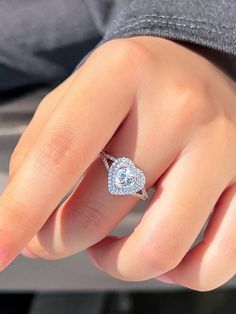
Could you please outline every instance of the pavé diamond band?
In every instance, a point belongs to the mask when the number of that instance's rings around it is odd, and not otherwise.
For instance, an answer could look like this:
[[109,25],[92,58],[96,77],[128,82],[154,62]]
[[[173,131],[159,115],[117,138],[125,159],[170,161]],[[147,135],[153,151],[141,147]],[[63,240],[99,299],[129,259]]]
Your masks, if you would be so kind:
[[[102,151],[100,155],[108,172],[108,190],[111,194],[122,195],[132,195],[137,197],[145,201],[148,197],[145,187],[146,178],[143,172],[135,166],[133,162],[128,158],[124,157],[116,158]],[[109,166],[108,160],[114,161]],[[141,193],[137,192],[141,191]]]

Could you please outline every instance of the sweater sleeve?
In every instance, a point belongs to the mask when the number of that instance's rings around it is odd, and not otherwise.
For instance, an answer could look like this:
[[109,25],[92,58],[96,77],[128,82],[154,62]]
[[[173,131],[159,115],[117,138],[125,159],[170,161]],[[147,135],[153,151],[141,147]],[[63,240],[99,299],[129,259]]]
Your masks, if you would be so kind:
[[[89,54],[100,45],[111,39],[145,35],[151,36],[155,36],[192,43],[213,49],[217,51],[236,56],[236,0],[144,0],[135,0],[131,1],[127,0],[103,0],[103,6],[106,6],[107,10],[98,10],[97,0],[88,0],[87,4],[98,28],[104,37]],[[83,63],[88,56],[88,54],[79,64]]]

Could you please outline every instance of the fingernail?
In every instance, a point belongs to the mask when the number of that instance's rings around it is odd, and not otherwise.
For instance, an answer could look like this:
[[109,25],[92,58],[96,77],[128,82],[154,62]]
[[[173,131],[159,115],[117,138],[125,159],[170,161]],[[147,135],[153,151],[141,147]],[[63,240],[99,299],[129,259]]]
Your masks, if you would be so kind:
[[165,283],[174,284],[174,281],[169,278],[170,277],[166,275],[165,274],[161,275],[155,278],[158,280]]
[[21,253],[22,255],[29,258],[38,258],[38,256],[33,253],[26,247],[21,251]]

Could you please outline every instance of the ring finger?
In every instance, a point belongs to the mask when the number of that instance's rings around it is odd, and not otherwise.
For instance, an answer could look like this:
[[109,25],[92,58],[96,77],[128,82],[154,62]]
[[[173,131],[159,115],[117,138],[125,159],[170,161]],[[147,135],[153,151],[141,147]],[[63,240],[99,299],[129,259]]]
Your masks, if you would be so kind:
[[[77,188],[72,194],[67,201],[62,204],[58,210],[53,213],[38,234],[32,240],[28,245],[28,249],[35,254],[46,259],[56,259],[71,255],[80,251],[92,245],[105,237],[115,226],[135,205],[139,200],[133,196],[121,196],[111,195],[107,190],[107,174],[102,160],[99,158],[90,166],[84,178]],[[139,168],[143,170],[147,179],[146,188],[150,188],[153,184],[162,174],[173,161],[176,157],[179,151],[187,132],[184,128],[169,128],[167,123],[162,118],[158,122],[158,130],[156,126],[157,121],[153,117],[154,108],[161,108],[156,104],[150,104],[149,107],[146,103],[139,100],[133,107],[119,129],[105,148],[106,152],[115,157],[129,157]],[[158,118],[162,114],[155,113]],[[170,141],[174,145],[167,145]]]
[[[204,140],[200,137],[192,142],[181,154],[164,175],[158,183],[159,188],[154,195],[146,213],[139,224],[132,233],[119,239],[112,237],[108,237],[91,247],[89,251],[98,266],[109,274],[120,279],[127,280],[145,280],[153,278],[167,272],[177,266],[188,251],[199,233],[221,194],[228,185],[230,178],[230,171],[226,167],[222,167],[225,155],[220,145],[221,141],[213,132],[207,136]],[[212,152],[216,158],[212,159]]]

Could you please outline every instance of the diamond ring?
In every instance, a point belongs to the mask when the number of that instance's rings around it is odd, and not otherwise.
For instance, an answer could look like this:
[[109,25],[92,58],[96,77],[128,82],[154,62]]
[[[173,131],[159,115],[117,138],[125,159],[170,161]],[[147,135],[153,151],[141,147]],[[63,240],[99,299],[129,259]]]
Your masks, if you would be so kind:
[[[143,172],[138,168],[135,165],[129,158],[124,157],[116,158],[102,151],[100,155],[108,172],[108,190],[111,194],[122,195],[132,195],[137,197],[145,201],[148,197],[145,187],[146,178]],[[113,161],[110,167],[108,161],[108,160]],[[141,193],[137,192],[141,191]]]

